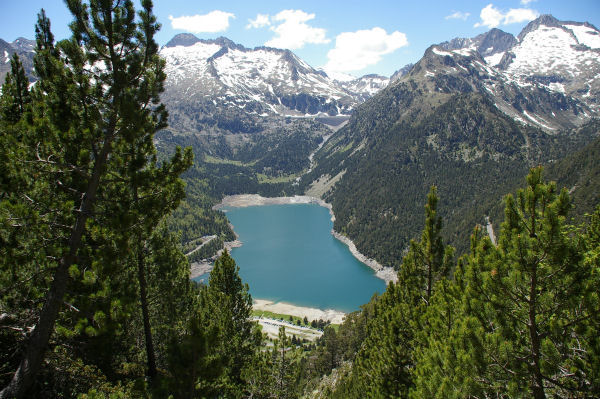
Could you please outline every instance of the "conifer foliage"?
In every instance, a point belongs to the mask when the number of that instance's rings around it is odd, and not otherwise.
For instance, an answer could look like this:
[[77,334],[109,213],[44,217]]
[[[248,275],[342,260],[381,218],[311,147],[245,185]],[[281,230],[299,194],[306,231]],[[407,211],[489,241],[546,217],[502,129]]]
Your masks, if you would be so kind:
[[[413,242],[402,263],[397,284],[390,284],[384,294],[374,302],[375,315],[369,322],[368,334],[352,365],[352,370],[338,382],[332,397],[493,398],[599,397],[600,391],[598,367],[600,357],[598,333],[600,326],[600,310],[598,269],[600,206],[585,226],[569,226],[566,217],[571,206],[567,190],[558,191],[555,184],[544,182],[541,167],[530,170],[526,188],[506,197],[505,219],[496,246],[479,226],[475,228],[471,241],[471,251],[454,265],[450,261],[453,249],[433,245],[439,231],[435,219],[435,191],[428,198],[425,227],[421,242]],[[443,273],[454,268],[452,279]],[[432,268],[428,265],[444,265]]]
[[[154,132],[166,126],[166,111],[158,101],[165,77],[153,36],[159,27],[152,13],[152,1],[141,0],[142,10],[136,14],[132,1],[67,0],[67,5],[74,17],[71,38],[55,44],[48,19],[43,10],[39,15],[36,33],[35,73],[39,79],[30,95],[17,59],[13,59],[13,70],[2,96],[2,146],[7,152],[2,160],[2,195],[0,208],[2,249],[2,311],[24,331],[32,327],[32,332],[14,340],[22,347],[22,355],[9,385],[0,392],[0,397],[23,397],[33,384],[55,330],[71,336],[79,329],[93,335],[101,332],[108,322],[129,311],[121,296],[128,298],[125,281],[130,281],[116,259],[127,256],[133,233],[137,233],[138,243],[143,243],[158,220],[176,206],[183,193],[183,187],[177,176],[191,164],[191,152],[177,152],[170,161],[158,165],[152,140]],[[94,298],[110,298],[104,311],[98,309],[87,317],[73,304],[66,306],[65,301],[79,297],[74,290],[98,290]],[[71,316],[88,322],[70,323],[64,306],[72,312]],[[151,215],[140,222],[139,214]],[[147,272],[141,267],[140,278]],[[108,289],[122,291],[109,293]]]
[[515,199],[511,194],[506,199],[505,219],[497,246],[490,245],[488,238],[477,237],[472,253],[467,259],[466,282],[470,287],[464,299],[474,305],[468,310],[480,323],[478,329],[483,334],[475,339],[482,345],[485,367],[480,383],[483,391],[505,391],[508,396],[517,397],[524,391],[534,398],[578,396],[598,389],[596,373],[585,366],[595,357],[594,348],[585,332],[598,327],[597,279],[594,282],[594,270],[585,260],[585,244],[564,221],[571,204],[566,190],[558,191],[554,183],[544,183],[541,168],[534,168],[527,177],[527,187],[519,191]]
[[226,250],[217,261],[211,273],[208,286],[202,293],[203,307],[210,316],[210,323],[217,329],[219,343],[215,349],[218,356],[223,362],[224,370],[222,391],[231,397],[241,396],[245,383],[243,376],[243,371],[248,365],[263,339],[255,323],[250,320],[252,308],[252,300],[248,290],[248,285],[243,283],[239,275],[239,268]]
[[435,283],[446,276],[452,263],[453,249],[444,245],[441,236],[442,222],[437,212],[438,198],[436,194],[436,187],[432,187],[427,197],[427,203],[425,207],[425,227],[420,241],[411,241],[410,248],[403,260],[402,266],[398,273],[398,280],[396,284],[390,283],[385,293],[375,303],[375,317],[369,321],[368,329],[369,333],[355,360],[349,384],[344,386],[345,392],[339,396],[354,397],[407,397],[409,390],[412,386],[412,372],[415,363],[414,350],[418,345],[419,332],[428,328],[422,324],[422,314],[426,312],[432,300]]
[[321,385],[317,378],[328,373],[333,384],[321,394],[339,398],[496,398],[600,397],[600,206],[581,227],[566,223],[571,204],[568,193],[543,180],[541,167],[530,170],[525,188],[505,198],[505,220],[495,245],[478,226],[471,235],[471,252],[454,263],[454,249],[443,244],[436,187],[432,187],[426,201],[424,227],[420,240],[412,240],[398,270],[398,281],[356,313],[349,315],[338,330],[329,325],[311,351],[295,337],[291,341],[282,327],[273,346],[264,346],[265,338],[251,318],[252,299],[232,257],[225,251],[216,262],[207,286],[190,282],[190,266],[180,246],[181,238],[169,231],[167,218],[185,196],[180,175],[192,165],[192,151],[175,149],[170,158],[158,159],[153,134],[166,126],[167,114],[159,99],[165,77],[154,36],[158,28],[150,0],[140,0],[141,10],[136,13],[133,0],[65,0],[74,17],[71,38],[55,43],[48,17],[41,10],[36,27],[35,84],[31,89],[18,56],[14,56],[0,98],[0,388],[0,398],[55,397],[102,398],[157,397],[294,398],[304,389]]
[[19,121],[30,103],[29,82],[25,74],[24,68],[17,54],[15,52],[10,60],[11,66],[11,70],[6,76],[5,81],[2,85],[2,92],[7,94],[2,96],[2,101],[0,104],[0,115],[2,119],[11,123],[15,123]]

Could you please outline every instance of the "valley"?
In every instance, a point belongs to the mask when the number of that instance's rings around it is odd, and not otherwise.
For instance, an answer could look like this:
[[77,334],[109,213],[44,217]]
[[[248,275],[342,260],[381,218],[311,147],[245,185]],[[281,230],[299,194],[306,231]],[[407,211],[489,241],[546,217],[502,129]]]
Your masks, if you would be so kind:
[[[159,9],[172,39],[154,41],[161,25],[153,13],[153,2],[70,0],[65,4],[73,19],[70,38],[56,40],[44,9],[39,12],[33,40],[0,41],[0,250],[0,399],[9,398],[320,398],[599,397],[600,261],[600,30],[590,23],[563,20],[535,11],[527,0],[508,10],[487,5],[473,26],[469,12],[454,11],[418,28],[423,36],[449,39],[423,47],[418,36],[375,26],[334,35],[315,14],[291,9],[269,14],[216,11],[191,17]],[[419,55],[384,77],[367,68],[393,53],[405,56],[419,47]],[[327,59],[318,69],[300,55],[328,46]],[[248,40],[241,44],[223,36],[232,23]],[[477,32],[455,39],[439,32]],[[395,21],[402,19],[398,6],[389,2]],[[368,24],[369,9],[362,6],[360,20]],[[521,32],[498,29],[516,23]],[[353,8],[336,9],[336,17]],[[364,76],[347,75],[353,68]]]
[[[348,122],[332,129],[315,121],[311,128],[314,139],[307,138],[300,147],[299,134],[288,130],[286,139],[276,132],[278,145],[268,137],[275,121],[296,111],[271,110],[262,116],[263,130],[259,133],[223,131],[218,146],[194,134],[169,136],[171,144],[190,145],[185,137],[198,137],[195,152],[206,153],[205,173],[220,181],[226,175],[227,185],[212,192],[215,204],[225,195],[254,193],[269,196],[310,194],[331,203],[336,216],[334,229],[353,241],[360,252],[386,266],[398,267],[409,242],[419,231],[420,202],[431,184],[437,185],[442,199],[441,211],[447,221],[446,238],[461,251],[466,251],[471,227],[482,223],[501,206],[503,195],[516,188],[530,166],[552,163],[582,148],[597,137],[595,114],[596,69],[600,64],[589,25],[562,22],[545,15],[530,23],[517,38],[496,28],[472,39],[457,39],[429,47],[419,62],[404,70],[363,104],[364,95],[356,96]],[[578,69],[577,65],[566,67],[561,64],[543,68],[545,78],[526,79],[530,69],[544,64],[564,47],[581,45],[575,50],[589,67]],[[531,46],[531,40],[545,40],[546,52],[536,55],[534,66],[520,59],[521,46]],[[284,165],[277,159],[290,159],[290,153],[282,147],[292,148],[299,158],[295,165]],[[553,83],[559,81],[577,88],[588,83],[589,91],[582,94]],[[306,131],[297,116],[287,121],[297,132]],[[230,160],[228,168],[214,163],[214,156]],[[574,28],[580,35],[560,36]],[[213,134],[201,124],[202,135]],[[191,47],[180,47],[178,51],[192,52]],[[498,230],[497,217],[490,220]],[[267,78],[266,85],[276,84]]]

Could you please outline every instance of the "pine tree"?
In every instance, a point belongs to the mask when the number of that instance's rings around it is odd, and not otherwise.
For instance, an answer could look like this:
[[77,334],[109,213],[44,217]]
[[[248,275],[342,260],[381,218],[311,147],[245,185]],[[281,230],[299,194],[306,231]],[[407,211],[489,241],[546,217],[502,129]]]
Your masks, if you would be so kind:
[[411,240],[409,261],[415,262],[416,269],[417,273],[421,273],[425,284],[424,301],[429,304],[435,282],[441,278],[447,276],[451,269],[454,251],[452,247],[445,246],[441,235],[442,225],[442,219],[437,213],[437,206],[438,200],[436,187],[432,186],[427,197],[427,202],[425,206],[425,224],[420,243]]
[[273,363],[274,379],[273,394],[278,398],[282,399],[291,398],[293,394],[292,383],[293,383],[292,376],[292,361],[288,352],[293,349],[290,346],[290,341],[285,332],[285,326],[279,326],[278,339],[275,343],[272,354],[274,359]]
[[211,315],[211,323],[216,326],[219,333],[216,351],[224,363],[224,385],[223,389],[227,392],[226,396],[240,396],[244,385],[242,372],[251,361],[262,340],[261,334],[256,325],[251,319],[252,305],[252,299],[248,291],[248,285],[243,282],[239,275],[239,268],[228,252],[224,251],[222,255],[215,261],[215,265],[210,275],[208,287],[203,291],[203,297],[202,308]]
[[184,195],[183,183],[179,177],[192,163],[192,154],[189,147],[183,155],[178,147],[170,162],[163,161],[161,165],[157,164],[156,156],[151,133],[141,137],[139,141],[132,143],[131,148],[126,154],[132,154],[138,158],[130,159],[126,156],[123,157],[121,176],[124,184],[128,185],[130,196],[129,201],[121,201],[123,214],[118,219],[129,219],[137,221],[133,227],[133,244],[135,257],[133,261],[137,270],[137,278],[145,339],[148,377],[153,380],[157,377],[156,357],[152,335],[148,297],[148,289],[147,276],[152,265],[147,261],[148,247],[148,242],[153,231],[160,222],[162,217],[175,209]]
[[[481,382],[486,371],[487,362],[483,358],[483,329],[478,318],[473,315],[470,309],[478,304],[476,299],[470,294],[473,289],[479,290],[481,285],[480,274],[470,274],[477,270],[466,266],[468,262],[464,256],[459,261],[454,271],[454,280],[443,278],[437,282],[432,299],[423,316],[415,353],[415,366],[412,372],[414,384],[409,393],[410,398],[421,398],[442,397],[446,398],[485,397],[494,390],[483,389]],[[484,236],[480,227],[476,227],[472,239],[472,248],[482,243],[481,250],[494,247],[489,237]],[[485,259],[482,255],[471,260],[480,264]]]
[[252,360],[243,371],[243,377],[245,381],[244,393],[245,397],[261,399],[269,399],[274,397],[275,375],[274,358],[272,350],[266,350],[264,351],[259,351],[253,356]]
[[589,224],[583,228],[582,235],[583,266],[591,272],[584,284],[584,288],[581,293],[583,307],[579,313],[582,317],[576,329],[583,350],[572,354],[578,355],[571,358],[572,368],[577,370],[578,385],[583,392],[587,392],[591,396],[600,396],[600,337],[598,333],[600,329],[600,204],[589,218]]
[[[410,398],[431,398],[438,397],[449,398],[484,397],[483,391],[478,390],[478,376],[482,374],[481,369],[481,352],[479,342],[476,338],[480,331],[477,320],[466,316],[462,300],[465,287],[451,280],[443,279],[436,284],[431,304],[427,308],[423,318],[423,325],[427,329],[419,332],[420,337],[415,352],[415,366],[412,372],[414,384],[409,393]],[[455,274],[462,273],[460,262]]]
[[169,232],[163,220],[153,232],[146,244],[148,257],[146,261],[147,267],[148,296],[150,319],[156,341],[155,347],[158,368],[168,369],[168,355],[171,343],[176,341],[186,333],[186,326],[191,318],[195,316],[198,311],[199,303],[199,291],[190,279],[190,268],[189,263],[180,248],[179,239],[174,233]]
[[352,397],[407,397],[410,389],[414,385],[412,373],[415,364],[414,349],[428,335],[428,327],[422,323],[427,322],[421,318],[431,302],[435,284],[440,279],[446,276],[452,265],[453,248],[444,246],[441,235],[442,223],[441,219],[437,214],[438,199],[435,187],[432,187],[427,197],[427,203],[425,207],[425,225],[420,241],[411,241],[409,250],[403,259],[398,275],[398,282],[389,284],[386,291],[376,303],[374,318],[367,323],[369,333],[354,362],[350,382],[353,387],[343,383],[344,388],[358,395]]
[[[39,226],[26,233],[31,243],[38,242],[39,254],[34,258],[43,260],[41,273],[51,273],[51,283],[37,321],[25,348],[22,360],[9,385],[0,393],[0,397],[22,397],[30,387],[40,367],[50,337],[53,332],[71,277],[78,274],[80,252],[88,240],[87,233],[93,231],[92,237],[115,226],[116,221],[110,222],[110,215],[96,213],[109,207],[99,205],[107,199],[103,194],[111,183],[108,172],[118,163],[123,150],[138,137],[150,135],[164,125],[166,114],[162,106],[157,105],[165,76],[153,35],[159,27],[152,14],[152,2],[147,0],[142,1],[142,9],[137,22],[132,1],[82,1],[68,0],[67,4],[75,19],[72,25],[73,37],[55,45],[49,21],[42,10],[36,28],[37,49],[34,64],[39,80],[33,92],[33,125],[23,139],[26,170],[37,180],[25,180],[22,195],[12,197],[15,202],[4,205],[3,220],[12,220],[16,217]],[[3,224],[9,236],[20,233],[22,224]]]
[[24,68],[17,54],[18,53],[14,53],[10,61],[11,66],[11,70],[6,76],[4,84],[2,86],[2,97],[0,101],[0,119],[13,124],[19,121],[27,109],[31,101],[29,90],[29,82],[26,76]]
[[214,350],[214,346],[218,344],[219,328],[210,322],[211,315],[204,311],[197,311],[189,320],[184,330],[185,334],[181,338],[174,334],[171,338],[168,361],[171,377],[169,381],[169,393],[176,398],[194,398],[217,397],[220,392],[215,387],[223,372],[223,360]]
[[599,290],[597,284],[592,283],[593,269],[584,261],[575,232],[564,223],[570,204],[566,189],[558,193],[554,183],[543,183],[541,168],[534,168],[528,176],[526,189],[519,190],[517,197],[507,196],[505,216],[497,247],[491,246],[488,239],[478,239],[465,267],[465,280],[470,287],[465,300],[469,305],[468,312],[480,322],[478,329],[483,332],[472,340],[480,343],[485,358],[480,381],[482,389],[512,397],[536,397],[581,395],[591,390],[591,384],[582,354],[589,353],[583,331],[587,331],[597,314],[598,305],[590,294]]

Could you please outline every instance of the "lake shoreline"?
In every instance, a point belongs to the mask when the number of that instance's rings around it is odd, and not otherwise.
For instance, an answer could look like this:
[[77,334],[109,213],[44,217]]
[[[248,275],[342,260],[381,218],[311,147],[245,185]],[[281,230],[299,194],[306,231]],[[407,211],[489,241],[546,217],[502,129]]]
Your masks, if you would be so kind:
[[237,240],[224,242],[224,248],[219,250],[216,255],[211,258],[198,261],[190,263],[190,278],[193,279],[210,272],[213,269],[215,260],[222,255],[223,251],[226,250],[230,253],[233,248],[241,247],[243,244],[239,239],[235,239]]
[[300,306],[284,302],[279,302],[263,299],[253,299],[253,310],[264,311],[280,314],[289,315],[301,318],[306,317],[309,321],[318,320],[328,321],[334,324],[341,324],[346,316],[345,312],[332,309],[322,310],[322,309]]
[[[319,198],[308,196],[280,197],[263,197],[257,194],[238,194],[224,197],[221,202],[212,208],[216,210],[222,210],[227,207],[242,207],[272,205],[297,204],[315,204],[327,208],[331,216],[332,223],[336,220],[333,212],[332,205]],[[391,267],[387,267],[382,265],[374,259],[369,258],[359,252],[352,240],[332,229],[331,234],[337,239],[348,246],[349,250],[356,259],[370,268],[375,271],[375,276],[383,280],[387,283],[397,281],[397,275],[395,270]]]

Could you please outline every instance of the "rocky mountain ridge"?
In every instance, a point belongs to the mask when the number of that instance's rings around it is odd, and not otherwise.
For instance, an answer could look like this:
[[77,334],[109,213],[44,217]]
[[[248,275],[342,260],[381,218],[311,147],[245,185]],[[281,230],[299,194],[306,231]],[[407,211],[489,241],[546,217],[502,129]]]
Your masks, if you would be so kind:
[[27,74],[32,81],[34,80],[33,73],[33,58],[35,45],[35,41],[20,37],[10,43],[0,38],[0,85],[4,83],[5,77],[11,68],[10,60],[15,52],[16,52],[24,66],[24,67]]
[[219,115],[218,119],[231,121],[221,125],[228,131],[235,133],[250,133],[260,121],[252,119],[276,117],[336,117],[347,118],[355,106],[368,98],[387,85],[389,79],[375,75],[370,75],[351,81],[340,81],[330,78],[325,72],[313,68],[290,51],[266,47],[247,48],[223,37],[212,40],[204,40],[190,34],[178,34],[159,51],[166,61],[167,80],[165,93],[161,96],[171,112],[171,127],[179,131],[209,131],[215,115]]
[[[212,132],[249,133],[262,130],[260,118],[294,117],[320,117],[335,123],[348,118],[357,105],[367,100],[392,82],[396,82],[416,69],[411,63],[400,69],[390,78],[377,75],[368,75],[352,80],[338,80],[310,66],[290,51],[264,47],[249,49],[224,37],[206,41],[189,33],[175,35],[160,51],[166,61],[167,81],[163,99],[171,113],[170,127],[179,132]],[[471,89],[480,91],[491,98],[499,109],[521,123],[533,125],[550,132],[580,125],[600,112],[600,31],[591,24],[559,20],[549,15],[543,15],[527,25],[517,37],[495,28],[472,38],[457,38],[430,47],[417,64],[417,73],[425,67],[425,78],[447,81],[466,78]],[[0,80],[10,68],[9,58],[15,51],[21,56],[27,71],[31,72],[34,41],[20,38],[11,43],[0,41]],[[440,83],[433,90],[445,90]],[[219,124],[223,129],[211,129]]]
[[[592,24],[559,20],[550,15],[543,15],[527,25],[517,37],[496,28],[473,38],[457,38],[432,47],[437,54],[452,57],[457,63],[460,57],[473,57],[473,66],[480,70],[478,78],[482,84],[481,88],[490,94],[498,108],[517,121],[536,126],[548,132],[578,126],[600,113],[600,31]],[[442,73],[451,73],[447,67]]]

